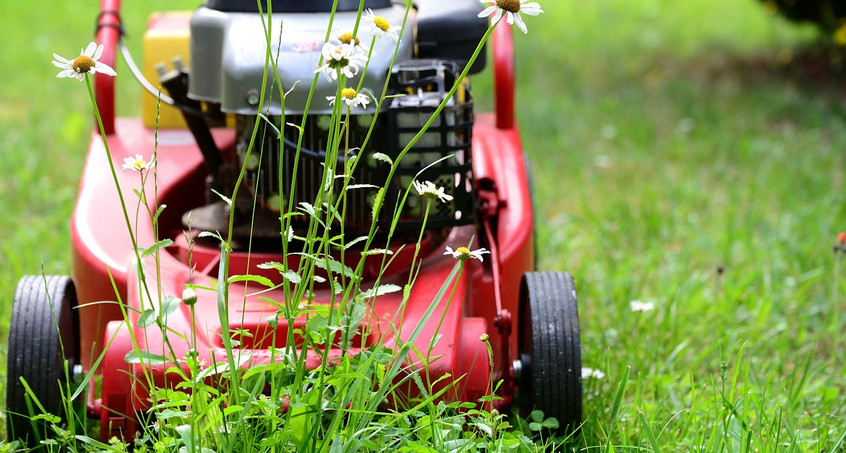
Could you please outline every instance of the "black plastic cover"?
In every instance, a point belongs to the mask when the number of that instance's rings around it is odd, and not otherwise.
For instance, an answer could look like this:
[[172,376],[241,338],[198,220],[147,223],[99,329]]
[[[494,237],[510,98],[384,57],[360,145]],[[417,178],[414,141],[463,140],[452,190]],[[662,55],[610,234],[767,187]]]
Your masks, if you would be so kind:
[[[488,28],[488,19],[477,17],[483,8],[479,0],[416,0],[415,4],[418,10],[416,43],[417,49],[416,53],[418,58],[450,59],[456,61],[463,67],[472,55],[476,47]],[[471,69],[471,73],[479,72],[485,67],[486,53],[482,51]]]
[[[330,12],[335,1],[331,0],[261,0],[263,10],[267,12],[267,5],[269,1],[273,12],[306,13],[311,12]],[[212,9],[227,12],[258,12],[257,0],[206,0],[205,7]],[[347,11],[358,11],[360,4],[360,0],[338,0],[336,11],[342,12]],[[365,0],[364,5],[365,8],[386,8],[391,6],[391,0]]]

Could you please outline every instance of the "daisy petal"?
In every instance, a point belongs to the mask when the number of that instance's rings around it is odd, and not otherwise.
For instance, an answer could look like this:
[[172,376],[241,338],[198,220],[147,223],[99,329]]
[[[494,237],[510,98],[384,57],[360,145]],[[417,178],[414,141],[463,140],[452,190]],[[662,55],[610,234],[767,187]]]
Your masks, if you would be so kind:
[[96,49],[93,56],[92,55],[92,59],[97,60],[99,59],[103,52],[104,48],[104,47],[101,43]]
[[111,76],[115,76],[117,75],[115,71],[110,67],[100,62],[97,62],[94,67],[94,71],[97,72],[103,73]]
[[93,57],[94,53],[96,49],[96,43],[92,42],[91,41],[82,54],[87,55],[85,56]]
[[527,33],[527,28],[522,19],[519,13],[515,13],[513,16],[514,16],[514,21],[520,30],[525,34]]
[[481,18],[490,16],[492,14],[498,9],[496,6],[489,6],[477,15],[477,17]]

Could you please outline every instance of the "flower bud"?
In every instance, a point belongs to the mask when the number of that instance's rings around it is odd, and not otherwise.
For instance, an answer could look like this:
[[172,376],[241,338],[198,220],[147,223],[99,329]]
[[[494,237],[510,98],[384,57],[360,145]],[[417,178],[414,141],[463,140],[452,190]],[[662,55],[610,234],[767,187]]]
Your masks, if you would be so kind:
[[182,299],[185,304],[189,306],[193,305],[197,302],[198,298],[196,293],[193,288],[189,287],[185,287],[182,294]]

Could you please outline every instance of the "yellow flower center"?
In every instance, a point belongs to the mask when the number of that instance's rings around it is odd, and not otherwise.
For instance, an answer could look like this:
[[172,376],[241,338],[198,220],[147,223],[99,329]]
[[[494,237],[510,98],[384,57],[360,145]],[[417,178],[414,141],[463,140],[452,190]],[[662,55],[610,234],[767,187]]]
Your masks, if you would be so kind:
[[508,12],[515,13],[520,11],[521,4],[520,0],[496,0],[496,6]]
[[466,257],[470,256],[470,250],[466,247],[459,247],[454,251],[461,257]]
[[72,68],[75,72],[80,73],[87,73],[97,64],[92,58],[82,55],[73,60],[72,64]]
[[380,29],[384,32],[387,32],[390,28],[390,24],[384,17],[380,16],[377,16],[373,18],[373,20],[374,24]]
[[[339,41],[344,44],[348,44],[352,43],[353,39],[352,33],[351,32],[347,32],[342,34],[339,36]],[[358,37],[356,37],[355,40],[355,45],[360,45],[360,41]]]
[[142,169],[146,166],[146,162],[143,160],[136,160],[133,165],[135,169]]
[[355,89],[351,88],[344,88],[341,92],[341,96],[346,99],[353,100],[356,96],[357,94]]

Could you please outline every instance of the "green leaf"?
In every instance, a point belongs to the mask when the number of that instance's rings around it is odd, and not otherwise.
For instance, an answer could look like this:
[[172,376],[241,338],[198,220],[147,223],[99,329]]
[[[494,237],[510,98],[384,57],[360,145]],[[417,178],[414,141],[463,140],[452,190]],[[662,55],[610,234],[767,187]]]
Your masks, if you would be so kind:
[[289,126],[293,127],[298,130],[301,135],[303,132],[303,128],[299,125],[293,123],[287,122],[286,125]]
[[360,294],[363,299],[369,299],[374,297],[401,291],[402,287],[392,284],[382,284],[377,287],[368,289]]
[[198,234],[198,238],[202,238],[209,237],[214,238],[221,242],[224,242],[223,238],[218,234],[219,233],[208,231],[203,231]]
[[316,211],[315,207],[311,204],[306,202],[301,202],[300,205],[300,209],[308,214],[312,217],[316,217]]
[[556,417],[550,417],[546,419],[541,423],[544,428],[553,429],[553,430],[559,428],[560,425]]
[[381,187],[371,184],[367,184],[361,183],[363,184],[356,184],[348,185],[345,190],[365,189],[363,188],[372,189],[378,189]]
[[151,255],[160,251],[160,250],[170,246],[174,243],[171,239],[164,239],[154,244],[150,247],[142,251],[141,256],[142,258]]
[[192,413],[189,411],[177,411],[168,408],[161,411],[155,413],[156,418],[160,420],[166,420],[172,418],[176,418],[188,416]]
[[382,365],[386,365],[393,360],[393,354],[383,351],[377,351],[371,355],[372,360],[378,364]]
[[281,274],[284,278],[294,284],[299,284],[301,281],[301,276],[294,271],[293,270],[289,270]]
[[533,410],[530,414],[530,418],[535,422],[539,423],[543,421],[544,417],[544,413],[542,411],[538,410]]
[[[328,270],[332,273],[340,274],[346,277],[354,279],[358,278],[354,271],[350,268],[337,261],[330,256],[324,257],[327,259],[315,257],[310,255],[314,260],[315,266],[323,270]],[[327,269],[327,260],[329,269]]]
[[450,452],[461,451],[471,442],[469,439],[452,439],[454,440],[449,440],[443,443],[443,448]]
[[324,174],[325,172],[324,179],[325,177],[324,190],[325,192],[329,192],[332,188],[334,181],[335,177],[334,171],[330,168],[324,168]]
[[637,409],[638,416],[641,423],[654,452],[659,452],[663,451],[657,441],[657,439],[644,415],[643,410]]
[[272,289],[275,285],[271,280],[267,278],[262,276],[252,275],[246,274],[248,275],[237,275],[229,277],[228,281],[230,284],[238,282],[254,282],[265,286]]
[[59,416],[47,413],[40,414],[34,415],[29,420],[36,421],[44,420],[51,424],[56,425],[60,424],[62,420]]
[[141,315],[137,323],[137,327],[143,328],[147,327],[155,323],[157,316],[156,311],[151,308],[144,311]]
[[359,243],[368,239],[366,236],[360,236],[345,244],[344,249],[348,249],[354,245]]
[[131,364],[136,363],[142,363],[146,365],[161,365],[168,362],[165,356],[158,354],[153,354],[146,351],[138,350],[133,350],[126,354],[124,359],[126,362]]
[[[218,362],[213,365],[201,371],[198,375],[196,381],[200,381],[210,376],[221,374],[227,372],[231,369],[229,362]],[[252,355],[246,352],[242,352],[237,354],[237,356],[232,358],[235,362],[235,367],[236,369],[240,368],[248,361],[252,359]]]
[[631,367],[627,366],[619,383],[616,392],[610,415],[611,427],[608,432],[612,432],[618,421],[617,416],[621,406],[626,387],[631,371]]
[[394,252],[390,250],[377,248],[378,249],[372,249],[365,251],[361,253],[362,256],[383,255],[392,255]]
[[228,370],[228,366],[227,362],[218,362],[204,369],[196,375],[195,381],[199,382],[211,376],[219,374],[224,372]]
[[384,201],[385,193],[385,187],[379,189],[374,200],[372,208],[372,213],[371,215],[374,220],[377,214],[377,210],[380,208]]
[[225,196],[213,189],[210,190],[220,198],[230,207],[232,206],[232,202],[231,199]]
[[266,269],[264,270],[274,269],[278,270],[281,272],[284,268],[284,267],[281,263],[274,261],[269,261],[271,262],[267,262],[259,264],[256,266],[260,269]]
[[161,204],[157,209],[153,217],[153,223],[157,223],[160,216],[163,211],[166,207],[166,205],[165,204]]
[[166,319],[169,315],[176,311],[180,305],[181,299],[171,295],[167,295],[161,302],[161,308],[160,310],[162,317]]
[[281,132],[279,128],[265,115],[261,113],[257,115],[262,119],[263,119],[266,124],[273,128],[276,133],[276,136],[279,137],[281,136]]
[[387,155],[383,153],[379,152],[376,152],[372,154],[373,159],[384,162],[392,166],[393,166],[394,163],[392,159]]
[[285,266],[278,262],[268,262],[257,265],[257,267],[261,269],[274,269],[278,271],[282,277],[294,284],[298,284],[301,280],[301,276],[296,272],[291,269],[286,269]]

